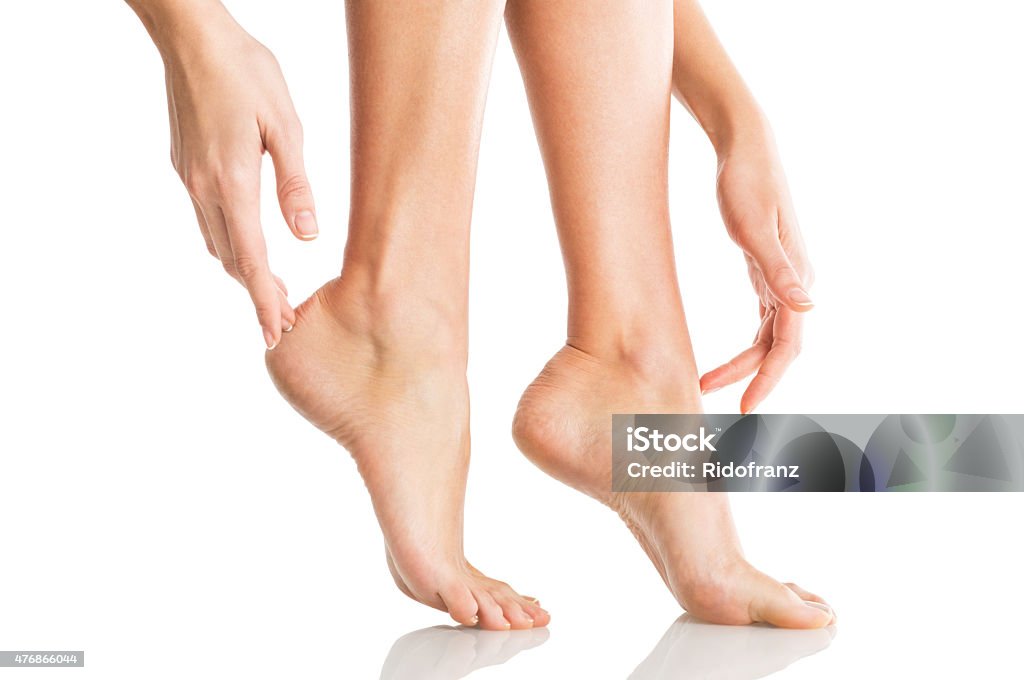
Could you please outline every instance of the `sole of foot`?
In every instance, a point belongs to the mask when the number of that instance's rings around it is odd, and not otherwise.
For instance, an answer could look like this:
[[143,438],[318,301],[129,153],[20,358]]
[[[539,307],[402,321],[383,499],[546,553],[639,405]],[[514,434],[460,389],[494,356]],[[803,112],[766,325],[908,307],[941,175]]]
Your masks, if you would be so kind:
[[551,617],[536,600],[520,595],[505,583],[484,576],[464,558],[462,548],[463,506],[469,457],[469,411],[464,360],[448,345],[437,321],[421,306],[407,310],[393,302],[376,300],[351,280],[341,278],[330,281],[297,309],[294,327],[266,357],[267,368],[279,392],[298,412],[350,452],[367,487],[385,539],[387,564],[400,590],[414,600],[446,612],[459,624],[494,630],[521,629],[546,626]]
[[609,421],[613,413],[702,413],[698,378],[692,362],[679,362],[678,353],[654,357],[600,358],[569,345],[559,351],[524,393],[514,418],[513,432],[517,445],[530,460],[550,475],[615,510],[635,536],[679,604],[697,618],[714,623],[738,625],[764,621],[785,628],[821,628],[835,622],[835,615],[823,599],[791,583],[781,583],[752,567],[743,556],[725,493],[613,493],[611,479],[612,460]]

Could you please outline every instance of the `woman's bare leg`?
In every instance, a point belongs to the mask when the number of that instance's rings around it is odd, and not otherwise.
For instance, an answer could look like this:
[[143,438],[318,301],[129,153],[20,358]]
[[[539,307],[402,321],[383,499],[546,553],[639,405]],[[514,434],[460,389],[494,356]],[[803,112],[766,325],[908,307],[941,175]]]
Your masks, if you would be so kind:
[[350,0],[347,5],[352,91],[352,188],[350,226],[342,276],[326,285],[297,310],[295,328],[267,358],[269,370],[281,392],[299,412],[350,450],[366,483],[385,538],[389,566],[400,589],[415,600],[450,613],[460,623],[498,629],[546,625],[549,616],[536,603],[476,571],[463,557],[463,505],[470,446],[468,389],[466,385],[468,240],[480,129],[491,63],[505,0]]
[[543,470],[614,508],[634,533],[678,601],[692,613],[710,621],[739,624],[762,620],[789,627],[821,627],[831,621],[831,613],[803,603],[815,597],[793,586],[788,587],[753,569],[743,557],[724,494],[653,493],[611,494],[611,444],[608,427],[610,413],[701,412],[699,381],[677,283],[668,215],[667,176],[668,123],[673,59],[673,9],[671,0],[509,0],[505,18],[524,77],[547,170],[553,206],[566,265],[569,296],[568,341],[523,395],[513,427],[518,446]]

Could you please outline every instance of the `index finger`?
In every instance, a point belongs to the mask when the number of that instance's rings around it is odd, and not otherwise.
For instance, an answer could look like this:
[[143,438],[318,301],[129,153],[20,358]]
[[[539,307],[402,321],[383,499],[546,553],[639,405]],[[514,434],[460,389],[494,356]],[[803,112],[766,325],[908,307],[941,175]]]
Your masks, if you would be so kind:
[[761,365],[771,348],[774,318],[776,314],[776,310],[765,310],[762,304],[761,324],[752,345],[724,364],[704,374],[700,379],[700,388],[703,394],[709,394],[731,384],[739,381],[751,374]]
[[775,317],[772,345],[754,378],[742,396],[740,410],[745,414],[753,410],[777,385],[783,374],[799,353],[801,348],[803,320],[801,314],[786,307],[780,307]]
[[280,341],[282,332],[281,321],[281,295],[268,264],[266,247],[259,218],[259,200],[257,191],[256,196],[237,197],[226,200],[221,207],[234,259],[234,267],[239,277],[252,299],[268,350],[274,349]]

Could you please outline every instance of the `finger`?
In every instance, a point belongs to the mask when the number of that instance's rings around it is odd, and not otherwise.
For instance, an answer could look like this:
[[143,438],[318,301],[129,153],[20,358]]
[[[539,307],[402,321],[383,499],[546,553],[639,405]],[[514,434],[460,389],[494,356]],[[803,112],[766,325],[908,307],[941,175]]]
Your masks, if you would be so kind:
[[205,220],[210,238],[214,248],[215,254],[227,274],[237,281],[238,277],[234,267],[234,258],[222,213],[220,209],[208,202],[198,201],[199,209]]
[[192,202],[195,212],[197,221],[208,252],[214,257],[217,258],[217,252],[210,233],[206,220],[198,203],[193,197]]
[[776,314],[775,310],[768,310],[763,320],[753,344],[728,362],[703,375],[700,380],[701,394],[709,394],[729,385],[739,381],[753,373],[762,363],[770,350],[772,343],[773,322]]
[[280,299],[280,304],[282,323],[282,332],[286,333],[293,330],[296,319],[296,314],[288,301],[286,294],[278,288],[278,292]]
[[754,242],[743,244],[755,261],[772,295],[789,309],[798,312],[808,311],[813,307],[813,303],[800,276],[794,267],[778,236],[778,225],[776,222],[770,229],[758,230]]
[[799,354],[802,336],[802,319],[799,314],[786,307],[779,310],[775,318],[771,348],[761,364],[757,374],[751,382],[741,399],[740,412],[746,414],[753,410],[775,387],[786,370]]
[[287,298],[288,290],[286,285],[282,279],[274,274],[274,280],[278,287]]
[[293,330],[296,319],[296,314],[288,299],[288,291],[282,279],[276,275],[272,274],[279,293],[281,309],[282,325],[282,331],[286,333]]
[[[226,227],[221,216],[221,211],[217,209],[209,210],[211,217],[216,216],[213,222],[219,226],[211,232],[218,234],[217,241],[221,243],[221,251],[225,254],[222,262],[226,271],[237,281],[242,284],[234,265],[234,256],[231,250]],[[288,289],[284,281],[275,275],[274,280],[281,298],[281,305],[282,331],[286,332],[291,330],[294,326],[296,316],[294,311],[287,299]],[[211,231],[208,226],[203,238],[208,238],[208,248],[213,256],[219,258],[214,240],[210,235]],[[198,203],[193,200],[198,216],[202,218],[205,225],[205,218]]]
[[301,126],[297,119],[272,131],[268,130],[264,143],[273,160],[277,185],[277,192],[283,216],[295,236],[303,240],[313,240],[319,235],[312,192],[304,167]]
[[282,325],[281,293],[268,266],[266,250],[258,215],[259,204],[258,195],[242,198],[237,196],[221,207],[234,259],[233,266],[239,278],[249,293],[255,308],[268,350],[274,349],[280,341]]

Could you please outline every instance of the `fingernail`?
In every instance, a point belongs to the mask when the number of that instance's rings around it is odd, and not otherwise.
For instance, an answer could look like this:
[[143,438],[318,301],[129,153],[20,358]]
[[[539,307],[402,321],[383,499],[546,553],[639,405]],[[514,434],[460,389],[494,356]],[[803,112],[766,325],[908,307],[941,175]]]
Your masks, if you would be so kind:
[[789,299],[794,303],[801,306],[811,306],[814,304],[807,292],[800,288],[793,288],[788,293]]
[[318,228],[315,216],[311,211],[306,210],[298,213],[295,217],[295,228],[303,239],[312,240],[318,236]]
[[712,388],[708,390],[703,391],[702,394],[704,396],[712,394],[723,388],[719,387],[715,387],[717,388]]
[[541,604],[540,603],[539,599],[531,596],[523,596],[525,600],[539,606]]
[[273,350],[278,344],[274,341],[272,333],[268,330],[264,330],[264,336],[266,344],[268,351]]
[[471,620],[471,625],[477,625],[479,622],[479,616],[475,615],[474,615]]
[[292,331],[294,327],[294,324],[292,324],[282,330],[284,331],[282,332],[288,333]]

